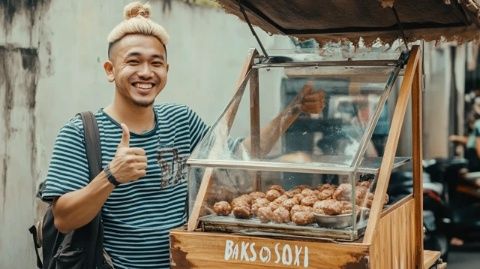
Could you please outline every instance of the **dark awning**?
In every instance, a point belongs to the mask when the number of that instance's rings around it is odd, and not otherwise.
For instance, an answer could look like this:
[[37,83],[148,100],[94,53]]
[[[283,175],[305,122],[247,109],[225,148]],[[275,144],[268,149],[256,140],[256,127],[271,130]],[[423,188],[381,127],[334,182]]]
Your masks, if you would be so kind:
[[[412,41],[421,39],[428,40],[442,40],[440,39],[467,41],[479,38],[480,20],[480,0],[217,0],[227,12],[235,15],[244,20],[244,16],[240,10],[239,3],[243,6],[251,23],[270,33],[289,35],[304,38],[314,38],[321,42],[347,39],[356,42],[360,36],[367,40],[372,40],[378,37],[386,42],[390,42],[400,37],[399,26],[399,21],[408,41]],[[398,21],[396,17],[392,5],[397,13]]]

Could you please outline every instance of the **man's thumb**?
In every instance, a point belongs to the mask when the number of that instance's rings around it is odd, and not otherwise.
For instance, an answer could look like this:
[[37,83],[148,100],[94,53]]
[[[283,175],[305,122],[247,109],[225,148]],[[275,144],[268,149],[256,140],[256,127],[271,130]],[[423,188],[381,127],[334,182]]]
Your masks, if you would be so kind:
[[121,123],[122,133],[121,141],[120,142],[118,146],[119,147],[121,146],[125,147],[129,147],[130,133],[128,128],[126,124]]

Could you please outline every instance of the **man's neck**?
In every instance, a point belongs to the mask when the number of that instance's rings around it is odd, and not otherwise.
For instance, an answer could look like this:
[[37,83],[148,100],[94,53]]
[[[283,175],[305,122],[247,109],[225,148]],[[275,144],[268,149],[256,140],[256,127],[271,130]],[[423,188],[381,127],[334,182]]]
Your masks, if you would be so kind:
[[155,122],[155,118],[153,109],[153,105],[146,107],[132,106],[117,104],[115,102],[105,108],[104,111],[106,113],[115,120],[120,123],[126,124],[130,131],[137,134],[141,134],[149,131],[154,128]]

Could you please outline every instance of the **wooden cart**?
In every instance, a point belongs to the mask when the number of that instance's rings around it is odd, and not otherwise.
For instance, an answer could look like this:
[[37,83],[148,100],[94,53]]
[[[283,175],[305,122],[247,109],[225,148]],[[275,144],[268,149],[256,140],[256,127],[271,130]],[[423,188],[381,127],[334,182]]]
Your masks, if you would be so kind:
[[[389,268],[420,268],[424,261],[426,269],[440,257],[438,252],[423,251],[422,194],[422,184],[421,97],[421,52],[418,46],[414,46],[409,56],[394,112],[384,154],[379,171],[377,186],[368,224],[364,236],[354,242],[330,242],[310,240],[291,240],[222,233],[212,233],[197,231],[199,213],[209,182],[208,170],[204,178],[196,202],[197,207],[190,217],[187,229],[178,229],[171,232],[172,268],[256,268],[260,267],[271,268]],[[399,138],[410,97],[412,101],[412,121],[414,189],[412,194],[399,201],[385,210],[382,209],[383,203],[393,166]],[[243,77],[252,66],[252,52],[242,72]],[[252,113],[256,115],[254,105]],[[253,119],[252,125],[256,125]]]
[[[251,236],[232,233],[205,232],[198,226],[201,208],[212,177],[212,170],[206,169],[196,199],[195,206],[189,218],[187,228],[172,230],[171,235],[171,250],[172,268],[376,268],[380,269],[399,268],[429,268],[436,264],[440,268],[446,268],[445,264],[439,265],[440,252],[423,250],[422,180],[422,53],[419,46],[412,46],[404,70],[404,75],[394,109],[384,154],[378,170],[377,184],[368,222],[364,234],[352,242],[341,242],[333,240],[317,240],[310,238],[280,238],[272,236]],[[458,8],[442,4],[431,4],[431,14],[427,14],[416,24],[408,24],[416,19],[417,13],[409,13],[416,4],[416,1],[398,1],[388,12],[381,8],[377,1],[369,1],[361,10],[355,8],[355,4],[347,5],[349,1],[325,1],[328,7],[333,8],[342,5],[345,9],[343,19],[335,26],[336,18],[325,18],[321,16],[327,14],[313,1],[247,1],[219,0],[227,11],[269,32],[291,35],[302,38],[315,37],[319,42],[364,36],[384,37],[385,39],[402,37],[404,41],[417,40],[427,35],[432,39],[437,39],[445,33],[452,33],[452,28],[463,33],[466,40],[477,29],[470,19],[470,25],[459,30],[458,17],[446,10]],[[383,208],[383,204],[392,171],[400,135],[407,111],[409,100],[411,100],[412,118],[411,134],[412,140],[413,194],[409,195],[387,208]],[[258,74],[254,69],[250,82],[252,155],[258,147],[259,132],[258,85]],[[242,70],[238,86],[245,86],[245,78],[252,68],[253,60],[257,55],[256,51],[251,51]],[[365,11],[369,16],[359,19],[360,27],[347,17],[359,13]],[[385,7],[396,1],[380,1]],[[400,18],[407,18],[407,24],[403,24]],[[471,16],[470,11],[464,13],[467,17]],[[235,109],[224,113],[236,113]],[[366,22],[368,18],[372,19],[372,23]],[[288,9],[282,11],[278,6]]]

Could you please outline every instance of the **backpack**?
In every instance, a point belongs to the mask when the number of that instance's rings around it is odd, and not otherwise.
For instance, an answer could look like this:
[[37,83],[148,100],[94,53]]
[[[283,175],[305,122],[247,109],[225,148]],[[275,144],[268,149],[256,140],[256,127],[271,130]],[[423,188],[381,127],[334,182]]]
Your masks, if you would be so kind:
[[[36,225],[32,225],[29,229],[30,233],[32,234],[37,258],[37,267],[40,269],[82,269],[103,268],[101,269],[113,268],[111,261],[103,250],[103,228],[101,218],[101,212],[88,224],[66,234],[60,233],[56,228],[54,224],[54,218],[51,204],[50,204],[42,220],[38,221]],[[90,180],[96,177],[101,171],[101,152],[98,127],[94,116],[90,111],[79,113],[83,122],[85,142],[86,154],[88,160]],[[39,248],[42,248],[43,263],[40,257],[39,252]],[[40,194],[42,190],[42,186],[40,186]]]

